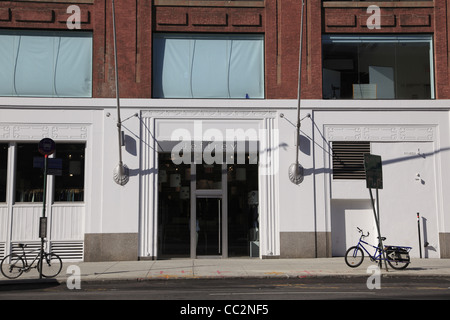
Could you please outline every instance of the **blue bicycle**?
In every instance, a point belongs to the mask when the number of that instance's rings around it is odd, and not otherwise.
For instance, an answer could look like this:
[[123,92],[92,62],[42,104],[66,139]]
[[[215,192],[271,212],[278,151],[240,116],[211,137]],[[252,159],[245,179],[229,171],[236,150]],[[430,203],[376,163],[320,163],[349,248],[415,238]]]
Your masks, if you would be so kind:
[[[345,261],[348,266],[353,268],[357,267],[361,265],[364,259],[364,250],[372,261],[380,262],[384,260],[383,256],[383,252],[380,248],[380,246],[375,246],[370,244],[362,239],[369,236],[369,231],[365,236],[362,229],[357,228],[359,233],[361,233],[361,235],[357,245],[350,247],[347,251],[345,255]],[[410,263],[410,259],[409,252],[412,248],[411,247],[397,246],[385,245],[384,247],[385,259],[389,265],[394,269],[400,270],[406,268]],[[373,255],[371,255],[364,245],[372,247],[375,251]],[[381,238],[383,241],[387,239],[383,237]]]

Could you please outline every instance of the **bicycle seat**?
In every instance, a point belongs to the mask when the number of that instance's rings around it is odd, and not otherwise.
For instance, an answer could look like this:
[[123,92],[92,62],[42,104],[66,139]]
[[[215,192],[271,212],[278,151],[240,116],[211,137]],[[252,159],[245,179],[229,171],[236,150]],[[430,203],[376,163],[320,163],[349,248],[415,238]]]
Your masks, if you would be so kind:
[[[381,237],[381,240],[384,241],[386,240],[386,237]],[[379,239],[380,239],[380,237],[376,237]]]
[[22,243],[18,243],[18,247],[21,248],[25,248],[26,246],[26,244]]

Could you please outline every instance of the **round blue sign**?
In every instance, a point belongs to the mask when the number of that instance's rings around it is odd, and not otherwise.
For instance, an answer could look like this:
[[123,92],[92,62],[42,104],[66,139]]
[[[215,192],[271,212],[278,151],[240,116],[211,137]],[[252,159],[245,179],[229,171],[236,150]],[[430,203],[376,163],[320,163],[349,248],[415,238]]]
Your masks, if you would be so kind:
[[52,139],[48,138],[44,138],[39,142],[38,149],[41,154],[46,155],[50,155],[54,153],[55,151],[56,145],[54,141]]

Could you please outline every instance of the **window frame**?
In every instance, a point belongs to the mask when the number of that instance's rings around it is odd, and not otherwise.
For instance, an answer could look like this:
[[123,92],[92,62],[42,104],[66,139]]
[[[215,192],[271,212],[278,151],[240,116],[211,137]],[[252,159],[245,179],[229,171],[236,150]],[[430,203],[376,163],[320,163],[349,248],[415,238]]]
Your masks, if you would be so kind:
[[[379,35],[357,34],[323,34],[322,37],[322,74],[325,69],[323,63],[325,55],[324,54],[324,45],[329,44],[345,44],[347,45],[376,43],[377,44],[386,44],[421,43],[425,43],[429,45],[430,88],[430,97],[425,99],[428,99],[432,100],[436,98],[436,91],[434,68],[435,65],[434,60],[434,38],[432,34],[397,34]],[[400,98],[394,97],[393,100],[409,100],[406,98]],[[322,79],[322,87],[324,84],[324,79]],[[377,98],[373,100],[383,100]],[[393,94],[397,95],[397,91]],[[344,100],[346,98],[340,98]]]
[[[152,98],[157,99],[265,99],[266,92],[265,87],[265,35],[261,33],[244,33],[240,34],[234,33],[213,33],[209,34],[203,33],[175,33],[159,32],[153,34],[152,73]],[[189,74],[183,76],[189,78],[188,85],[191,87],[190,94],[184,93],[175,95],[171,94],[167,95],[164,94],[164,77],[163,70],[164,66],[159,63],[164,56],[158,51],[156,42],[165,40],[166,39],[172,40],[177,39],[187,41],[194,41],[194,47],[197,40],[227,41],[242,40],[255,40],[260,41],[261,51],[257,53],[260,54],[260,64],[258,71],[258,83],[253,86],[258,88],[259,95],[255,96],[251,93],[244,95],[236,96],[228,91],[228,95],[210,95],[203,95],[204,87],[200,88],[201,94],[193,93],[192,87],[195,86],[193,78],[194,69],[193,66],[195,58],[192,52],[189,52],[189,59],[183,56],[183,59],[190,60],[187,67]],[[231,56],[232,53],[226,52],[230,54],[227,67],[227,81],[228,89],[233,82],[230,81],[231,65],[232,61]],[[184,90],[189,91],[185,86]],[[204,68],[203,65],[198,69]],[[203,77],[196,77],[198,79]]]
[[[6,44],[2,53],[0,50],[1,57],[5,59],[4,63],[11,62],[12,66],[9,71],[5,72],[4,81],[12,80],[13,85],[9,88],[5,88],[3,92],[0,92],[0,97],[31,97],[92,98],[93,94],[93,31],[85,31],[48,30],[18,29],[0,29],[0,40],[4,40]],[[18,89],[16,85],[17,78],[29,78],[24,76],[27,65],[36,65],[40,68],[46,68],[40,61],[44,61],[47,67],[51,68],[51,75],[41,76],[50,70],[46,69],[40,75],[38,69],[35,73],[29,72],[35,76],[34,82],[39,82],[41,86],[41,90],[33,91],[29,89],[35,86],[30,85],[30,79]],[[67,81],[58,79],[74,79],[66,75],[67,68],[69,71],[78,70],[80,66],[85,67],[87,71],[76,75],[79,83],[75,90],[70,89],[74,84],[71,80]],[[40,38],[46,39],[52,42],[52,46],[47,48],[48,52],[35,51],[40,48],[33,47],[33,42]],[[80,60],[80,52],[85,51],[83,56],[89,57],[89,61],[83,61],[74,67],[72,56],[65,59],[61,57],[77,54],[76,57]],[[69,44],[70,39],[87,39],[81,47],[79,43],[73,43]],[[77,47],[78,53],[71,53],[71,48]],[[32,52],[31,56],[26,55]],[[35,59],[40,59],[37,63]],[[62,93],[57,93],[59,89]],[[71,63],[65,63],[66,60]],[[46,54],[49,52],[53,54]]]

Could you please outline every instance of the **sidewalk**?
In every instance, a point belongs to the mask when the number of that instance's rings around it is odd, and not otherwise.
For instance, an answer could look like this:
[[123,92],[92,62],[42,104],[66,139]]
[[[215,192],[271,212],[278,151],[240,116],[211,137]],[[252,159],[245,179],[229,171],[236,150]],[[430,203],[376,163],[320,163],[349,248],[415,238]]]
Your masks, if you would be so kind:
[[[357,276],[368,276],[373,273],[366,268],[375,265],[369,259],[365,259],[364,263],[356,268],[351,268],[346,265],[342,256],[338,258],[296,259],[250,259],[246,258],[230,259],[181,259],[146,261],[91,262],[65,262],[62,270],[56,279],[59,283],[65,283],[69,277],[76,273],[71,273],[71,269],[79,270],[82,282],[93,282],[127,280],[132,281],[143,281],[155,279],[216,279],[233,277],[246,278],[292,277],[297,278],[334,276],[344,277]],[[395,270],[389,267],[387,272],[384,266],[381,271],[382,276],[441,276],[450,277],[450,259],[412,259],[411,264],[404,270]],[[32,270],[15,280],[9,280],[0,275],[0,286],[10,284],[11,281],[19,281],[24,282],[40,278],[36,270]]]

